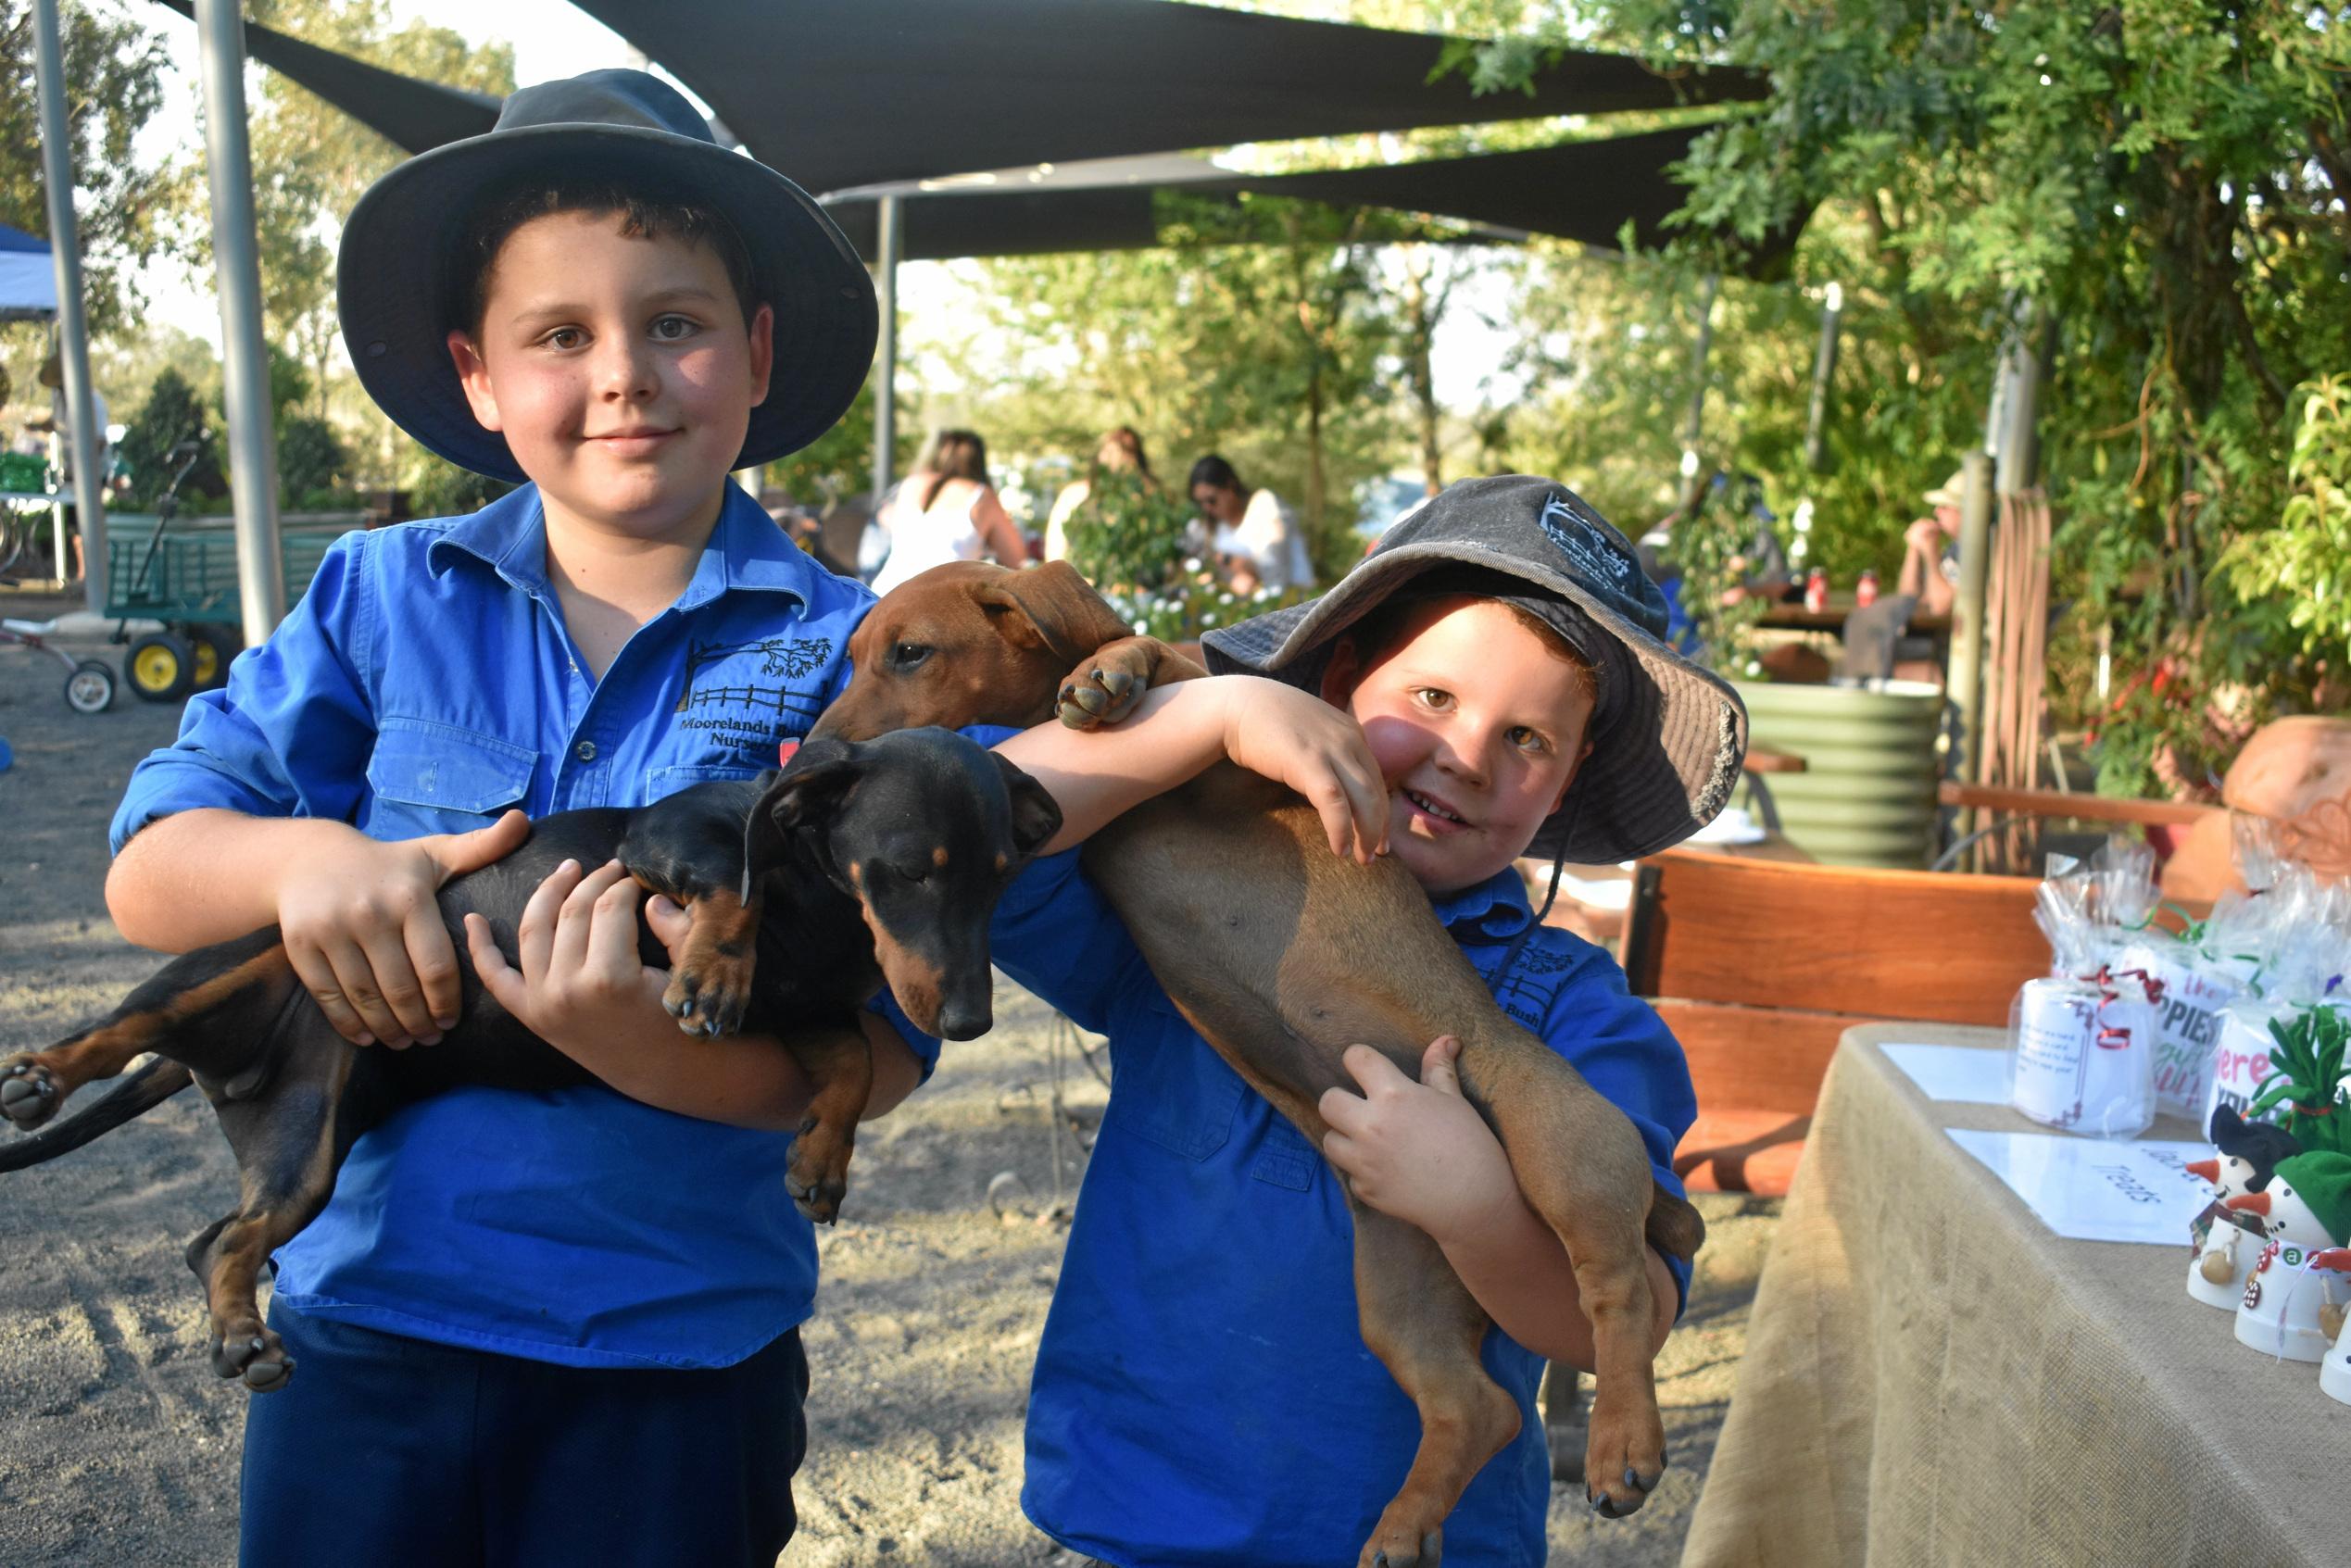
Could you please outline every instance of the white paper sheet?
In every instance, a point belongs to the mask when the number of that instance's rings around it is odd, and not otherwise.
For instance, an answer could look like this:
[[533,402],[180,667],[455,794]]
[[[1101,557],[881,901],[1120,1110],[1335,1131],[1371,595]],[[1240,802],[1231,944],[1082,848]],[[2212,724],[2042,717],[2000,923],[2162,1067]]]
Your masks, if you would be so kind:
[[2056,1134],[1975,1131],[1953,1128],[1946,1134],[2013,1189],[2056,1235],[2069,1238],[2187,1247],[2190,1222],[2211,1200],[2210,1187],[2183,1168],[2186,1161],[2209,1156],[2207,1147],[2191,1142],[2156,1140],[2111,1142]]
[[1886,1043],[1880,1048],[1931,1099],[1954,1103],[2005,1104],[2008,1100],[2006,1052],[1997,1049],[1934,1044]]

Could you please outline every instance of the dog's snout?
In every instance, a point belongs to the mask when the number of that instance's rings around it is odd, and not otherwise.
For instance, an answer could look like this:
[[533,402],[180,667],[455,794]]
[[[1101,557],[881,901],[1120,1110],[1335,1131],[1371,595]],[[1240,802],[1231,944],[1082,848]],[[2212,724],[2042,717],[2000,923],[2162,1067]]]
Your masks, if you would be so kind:
[[942,1037],[956,1040],[973,1039],[988,1032],[992,1025],[992,1010],[988,998],[983,997],[960,1001],[950,1000],[942,1003],[937,1021],[937,1032]]

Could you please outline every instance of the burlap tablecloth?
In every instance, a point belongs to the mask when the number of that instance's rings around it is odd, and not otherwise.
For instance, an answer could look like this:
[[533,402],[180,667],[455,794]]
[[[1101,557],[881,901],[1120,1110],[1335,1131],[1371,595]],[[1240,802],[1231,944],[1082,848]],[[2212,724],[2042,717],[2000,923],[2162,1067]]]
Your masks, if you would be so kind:
[[[1754,1305],[1740,1379],[1686,1544],[1682,1568],[1942,1564],[2262,1568],[2351,1562],[2351,1409],[2320,1393],[2315,1364],[2280,1362],[2235,1342],[2231,1316],[2186,1297],[2187,1241],[2176,1248],[2058,1239],[1994,1175],[1937,1129],[2034,1130],[2006,1107],[1930,1102],[1876,1045],[1899,1040],[1999,1047],[2000,1031],[1913,1024],[1855,1028],[1838,1049]],[[2166,1119],[2149,1136],[2191,1138],[2189,1124]]]

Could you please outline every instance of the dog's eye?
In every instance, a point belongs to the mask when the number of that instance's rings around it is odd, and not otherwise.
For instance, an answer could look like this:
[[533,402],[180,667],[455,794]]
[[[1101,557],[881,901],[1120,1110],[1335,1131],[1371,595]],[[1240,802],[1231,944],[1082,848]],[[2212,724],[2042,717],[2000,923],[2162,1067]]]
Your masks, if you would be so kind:
[[933,650],[929,646],[908,642],[899,642],[892,646],[889,657],[891,666],[901,671],[911,670],[924,661]]

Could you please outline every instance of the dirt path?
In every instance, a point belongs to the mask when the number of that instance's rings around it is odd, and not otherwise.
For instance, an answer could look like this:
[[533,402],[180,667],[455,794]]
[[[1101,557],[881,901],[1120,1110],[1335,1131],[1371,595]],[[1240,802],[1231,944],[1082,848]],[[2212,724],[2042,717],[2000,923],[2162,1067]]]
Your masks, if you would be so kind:
[[[849,1218],[820,1240],[824,1286],[806,1342],[812,1368],[811,1457],[797,1486],[804,1526],[782,1561],[790,1568],[837,1568],[892,1562],[965,1568],[1055,1562],[1063,1556],[1019,1515],[1020,1424],[1029,1363],[1058,1266],[1062,1228],[1028,1217],[1054,1190],[1045,1101],[1050,1094],[1050,1011],[1006,985],[993,1035],[950,1049],[932,1085],[862,1139]],[[213,1378],[203,1354],[199,1296],[179,1256],[186,1238],[229,1206],[233,1164],[200,1102],[188,1096],[58,1163],[9,1176],[0,1193],[0,1564],[159,1568],[233,1562],[243,1394]],[[132,766],[175,734],[177,714],[122,696],[112,712],[85,719],[66,709],[56,661],[0,647],[0,729],[16,760],[0,777],[0,1051],[45,1043],[109,1008],[154,962],[120,940],[102,906],[106,826]],[[1714,1232],[1690,1312],[1659,1365],[1674,1469],[1644,1512],[1628,1523],[1591,1520],[1574,1488],[1562,1488],[1552,1512],[1553,1562],[1660,1568],[1674,1562],[1727,1403],[1754,1283],[1777,1205],[1702,1199]],[[1064,1058],[1069,1104],[1090,1125],[1104,1091]],[[68,605],[0,591],[0,615],[44,619]],[[992,1177],[1017,1172],[1014,1223],[1000,1222],[987,1199]]]

